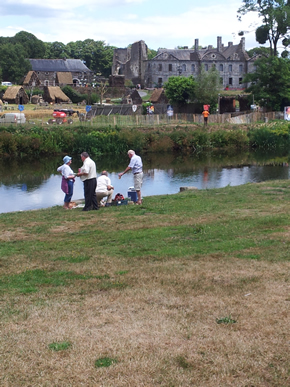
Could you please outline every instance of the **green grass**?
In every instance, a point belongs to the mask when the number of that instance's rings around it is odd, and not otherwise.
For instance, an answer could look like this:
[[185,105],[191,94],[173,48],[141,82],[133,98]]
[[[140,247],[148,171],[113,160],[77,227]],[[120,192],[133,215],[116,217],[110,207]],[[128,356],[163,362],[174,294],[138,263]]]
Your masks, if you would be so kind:
[[71,343],[66,341],[64,342],[54,342],[48,345],[49,349],[56,351],[61,351],[69,349],[71,347]]

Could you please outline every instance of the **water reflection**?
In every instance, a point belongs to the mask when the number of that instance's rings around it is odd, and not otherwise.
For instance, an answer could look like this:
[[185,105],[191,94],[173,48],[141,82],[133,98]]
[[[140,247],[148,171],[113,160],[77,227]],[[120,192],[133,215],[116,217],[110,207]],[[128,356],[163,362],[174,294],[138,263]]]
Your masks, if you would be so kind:
[[[250,182],[259,182],[274,179],[289,179],[289,154],[279,155],[266,153],[250,153],[230,154],[214,153],[190,156],[178,154],[157,154],[143,155],[144,171],[144,180],[142,192],[143,196],[178,193],[181,186],[194,186],[200,189],[206,189],[223,187],[229,185],[238,185]],[[57,167],[62,164],[62,157],[51,157],[53,158],[30,161],[4,160],[0,161],[0,213],[23,210],[43,208],[63,204],[64,195],[60,188],[61,182],[61,175],[56,172]],[[115,158],[111,156],[107,157],[95,158],[98,174],[104,169],[109,171],[112,182],[115,188],[115,193],[120,192],[127,197],[128,187],[132,186],[133,179],[130,173],[123,176],[120,181],[117,174],[128,165],[129,159],[124,155]],[[77,178],[75,185],[73,199],[83,198],[83,183]],[[72,168],[75,172],[83,164],[78,156],[72,159]]]

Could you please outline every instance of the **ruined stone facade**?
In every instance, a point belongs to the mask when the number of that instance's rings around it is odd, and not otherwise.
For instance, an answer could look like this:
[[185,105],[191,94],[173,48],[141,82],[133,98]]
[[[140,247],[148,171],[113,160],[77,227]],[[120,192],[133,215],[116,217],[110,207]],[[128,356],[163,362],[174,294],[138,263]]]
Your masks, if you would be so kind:
[[242,89],[247,86],[242,82],[245,75],[250,72],[254,72],[254,62],[255,58],[250,58],[246,52],[245,47],[245,37],[241,38],[240,44],[234,45],[230,41],[226,47],[222,42],[222,38],[217,36],[217,47],[210,46],[200,49],[198,39],[195,39],[195,44],[193,49],[159,49],[157,55],[151,60],[147,59],[147,45],[142,41],[133,44],[130,49],[116,49],[114,55],[112,73],[118,74],[124,74],[125,78],[132,80],[134,84],[140,83],[144,88],[161,87],[172,76],[197,76],[200,70],[202,64],[207,72],[214,65],[219,72],[222,82],[224,88],[235,89]]
[[132,46],[127,48],[118,48],[114,50],[113,62],[112,71],[112,75],[124,75],[126,79],[131,80],[134,85],[140,84],[144,87],[144,77],[146,65],[147,58],[147,46],[144,41],[141,40],[132,44]]

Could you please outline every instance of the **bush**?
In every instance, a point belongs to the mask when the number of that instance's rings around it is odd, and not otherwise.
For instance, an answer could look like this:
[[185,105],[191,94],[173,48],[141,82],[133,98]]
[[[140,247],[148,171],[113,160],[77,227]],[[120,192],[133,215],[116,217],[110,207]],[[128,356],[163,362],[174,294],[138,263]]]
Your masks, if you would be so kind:
[[70,86],[66,86],[62,88],[62,90],[70,99],[73,103],[79,103],[83,101],[83,100],[87,100],[88,98],[87,94],[81,94],[77,91],[71,87]]

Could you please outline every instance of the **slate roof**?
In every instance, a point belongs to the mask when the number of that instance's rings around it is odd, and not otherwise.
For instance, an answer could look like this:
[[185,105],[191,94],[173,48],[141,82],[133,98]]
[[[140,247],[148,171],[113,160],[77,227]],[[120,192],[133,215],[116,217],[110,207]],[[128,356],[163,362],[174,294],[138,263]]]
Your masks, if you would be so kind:
[[29,60],[34,71],[45,72],[53,71],[58,72],[93,72],[79,59],[29,59]]
[[242,50],[241,43],[236,45],[230,45],[224,48],[220,51],[217,50],[217,48],[203,48],[196,51],[193,49],[159,49],[157,55],[152,60],[160,59],[164,59],[162,57],[163,52],[173,56],[180,61],[185,61],[189,60],[194,61],[202,60],[205,55],[209,53],[214,53],[222,55],[227,60],[232,59],[235,53],[238,54],[241,60],[248,60],[249,58],[248,54]]

